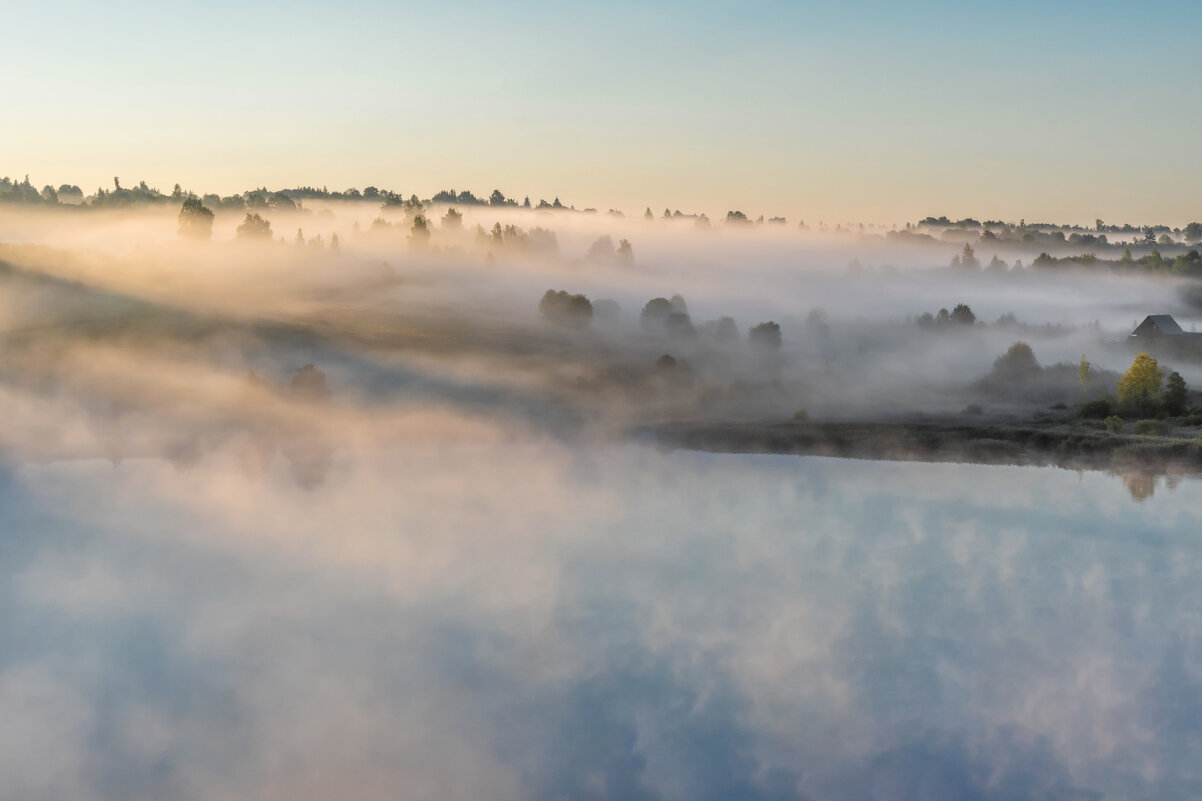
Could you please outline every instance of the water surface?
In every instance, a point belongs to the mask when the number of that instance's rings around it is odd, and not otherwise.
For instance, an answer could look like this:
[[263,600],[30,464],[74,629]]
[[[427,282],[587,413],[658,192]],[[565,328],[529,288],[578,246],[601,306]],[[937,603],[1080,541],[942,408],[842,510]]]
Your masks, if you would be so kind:
[[259,480],[246,476],[232,456],[216,454],[185,470],[155,459],[16,466],[0,478],[0,784],[13,799],[540,799],[583,798],[1032,799],[1189,797],[1202,788],[1201,485],[1042,469],[662,452],[641,446],[577,448],[538,438],[504,437],[383,448],[336,458],[324,485],[306,492],[279,461]]

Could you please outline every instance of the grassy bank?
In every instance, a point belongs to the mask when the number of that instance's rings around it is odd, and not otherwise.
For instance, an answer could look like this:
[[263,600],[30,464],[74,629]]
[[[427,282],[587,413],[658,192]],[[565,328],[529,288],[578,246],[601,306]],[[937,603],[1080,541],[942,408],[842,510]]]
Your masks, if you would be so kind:
[[1000,423],[972,424],[960,419],[939,421],[846,422],[796,421],[773,423],[736,423],[672,422],[646,429],[662,446],[728,453],[765,453],[811,455],[882,460],[971,463],[979,464],[1056,466],[1065,468],[1122,471],[1136,470],[1154,474],[1202,473],[1202,449],[1197,440],[1178,437],[1116,434],[1066,422],[1012,424]]

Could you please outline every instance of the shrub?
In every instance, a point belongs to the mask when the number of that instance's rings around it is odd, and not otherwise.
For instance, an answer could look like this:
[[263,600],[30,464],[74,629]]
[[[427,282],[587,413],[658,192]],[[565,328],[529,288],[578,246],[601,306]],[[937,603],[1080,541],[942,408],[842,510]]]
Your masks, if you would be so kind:
[[563,290],[556,291],[548,289],[539,302],[539,312],[553,324],[569,327],[583,328],[589,325],[593,316],[593,306],[586,296],[579,294],[573,295]]
[[1168,432],[1168,426],[1163,421],[1157,420],[1148,419],[1137,421],[1133,427],[1133,432],[1138,435],[1151,436],[1165,436]]
[[774,349],[780,349],[782,340],[780,325],[772,321],[766,321],[751,328],[748,333],[749,340],[754,345],[765,348]]
[[1114,411],[1113,405],[1110,399],[1106,398],[1100,398],[1082,403],[1078,411],[1078,416],[1082,418],[1102,420],[1112,415]]
[[1104,424],[1108,433],[1120,433],[1124,426],[1124,420],[1116,415],[1111,415],[1104,420]]

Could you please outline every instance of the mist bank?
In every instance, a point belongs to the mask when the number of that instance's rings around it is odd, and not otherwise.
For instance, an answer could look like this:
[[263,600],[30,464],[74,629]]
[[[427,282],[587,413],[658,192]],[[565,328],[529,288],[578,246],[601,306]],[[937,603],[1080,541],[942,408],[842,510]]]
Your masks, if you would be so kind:
[[[277,208],[227,218],[169,204],[76,210],[2,207],[0,246],[0,394],[11,419],[23,421],[0,438],[6,460],[165,458],[180,464],[241,448],[252,465],[286,453],[309,453],[315,465],[360,438],[383,437],[415,410],[439,406],[451,413],[574,439],[607,441],[662,422],[771,423],[793,419],[877,421],[923,414],[953,416],[973,404],[989,415],[1033,416],[1059,404],[1071,409],[1113,394],[1135,351],[1127,335],[1148,312],[1172,312],[1185,327],[1195,326],[1190,276],[1114,271],[1002,270],[896,265],[914,254],[881,241],[736,223],[701,231],[692,223],[472,204],[434,219],[425,203],[405,201],[390,211],[362,201],[330,201],[323,209]],[[1192,351],[1151,345],[1166,369],[1178,371],[1191,387],[1202,383],[1202,363]],[[1030,348],[1031,360],[1015,373],[997,365],[1018,341]],[[1083,353],[1093,367],[1088,385],[1077,374]],[[274,234],[297,225],[295,238]]]
[[303,490],[279,461],[257,481],[247,481],[232,456],[212,453],[184,470],[154,458],[22,465],[0,480],[0,596],[7,612],[0,634],[0,770],[21,798],[246,797],[285,799],[320,791],[362,801],[394,797],[397,785],[417,799],[623,797],[847,800],[867,798],[1071,799],[1121,789],[1125,798],[1148,799],[1189,794],[1199,761],[1192,732],[1199,597],[1191,566],[1202,556],[1190,529],[1201,485],[1190,481],[1135,505],[1113,477],[1057,471],[689,453],[638,447],[576,447],[556,438],[444,415],[441,427],[429,415],[396,440],[365,439],[337,454],[321,491]]

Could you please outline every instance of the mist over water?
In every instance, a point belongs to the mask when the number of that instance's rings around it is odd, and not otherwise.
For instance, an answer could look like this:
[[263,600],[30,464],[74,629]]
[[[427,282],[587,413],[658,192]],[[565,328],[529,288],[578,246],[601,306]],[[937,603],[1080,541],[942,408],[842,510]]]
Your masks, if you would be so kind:
[[5,614],[0,634],[0,771],[13,798],[395,798],[914,798],[1182,797],[1197,779],[1198,590],[1193,579],[1202,553],[1190,532],[1202,490],[1192,481],[1136,504],[1115,477],[1052,470],[667,453],[639,446],[576,447],[541,437],[485,437],[374,448],[336,459],[320,492],[299,489],[281,463],[251,483],[225,457],[208,457],[184,472],[158,459],[25,466],[8,471],[0,494]]
[[[7,212],[0,222],[0,799],[587,798],[1040,799],[1188,797],[1200,779],[1199,700],[1198,481],[1058,470],[665,452],[645,430],[663,420],[786,421],[802,408],[815,420],[958,413],[970,401],[999,417],[1082,400],[1075,363],[1086,352],[1106,392],[1132,357],[1123,341],[1137,317],[1169,310],[1190,326],[1180,278],[1036,271],[956,272],[943,267],[963,243],[918,248],[877,237],[558,213],[468,209],[457,229],[435,207],[429,242],[414,242],[413,218],[369,204],[316,204],[300,213],[269,212],[275,237],[252,243],[235,238],[241,215],[217,214],[211,241],[180,241],[175,211]],[[1043,366],[1070,363],[1036,392],[982,400],[979,382],[1015,340],[1028,341]],[[976,325],[922,327],[916,317],[967,303]],[[577,293],[592,300],[587,323],[566,312]],[[1193,384],[1202,376],[1185,360],[1174,366]],[[662,316],[642,313],[658,297]]]

